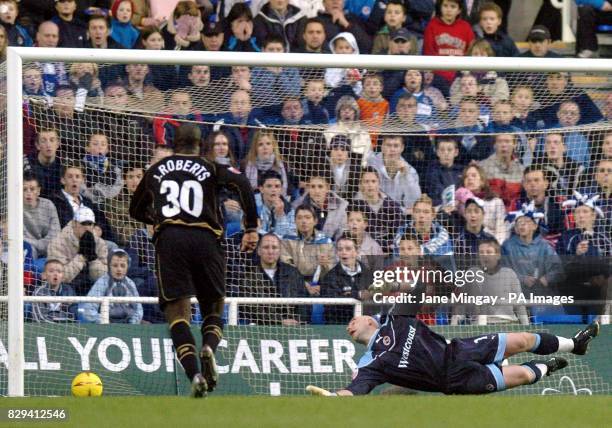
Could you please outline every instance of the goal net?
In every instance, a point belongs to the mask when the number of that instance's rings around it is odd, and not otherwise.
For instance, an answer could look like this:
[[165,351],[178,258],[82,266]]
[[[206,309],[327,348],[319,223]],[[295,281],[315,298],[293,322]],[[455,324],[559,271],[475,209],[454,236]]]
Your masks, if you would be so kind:
[[[240,252],[242,214],[237,196],[229,191],[219,194],[218,207],[226,229],[222,242],[227,257],[225,330],[218,354],[221,376],[218,394],[302,394],[307,383],[337,390],[348,383],[365,348],[351,341],[344,328],[355,313],[388,314],[390,305],[372,301],[375,293],[396,297],[407,291],[433,301],[391,310],[408,310],[447,338],[476,336],[501,331],[547,331],[567,337],[594,318],[608,319],[612,220],[612,100],[610,72],[586,72],[582,66],[562,72],[512,71],[480,71],[481,65],[454,70],[450,79],[407,58],[403,69],[379,70],[357,65],[345,68],[294,67],[183,65],[173,55],[169,65],[149,64],[143,51],[139,65],[65,60],[23,62],[23,122],[7,122],[5,102],[0,117],[0,197],[3,255],[7,253],[7,194],[23,187],[24,243],[24,395],[70,395],[70,381],[78,372],[90,370],[101,376],[106,394],[185,394],[190,389],[172,346],[162,313],[153,301],[158,296],[152,229],[131,219],[128,212],[131,195],[147,167],[172,154],[175,131],[183,123],[196,123],[203,132],[201,155],[241,170],[257,192],[261,245],[255,253]],[[558,376],[508,393],[610,393],[612,367],[607,356],[612,336],[607,326],[587,357],[571,357],[564,381]],[[0,393],[8,394],[7,259],[3,256],[0,274]],[[23,177],[7,179],[7,128],[23,126]],[[96,253],[83,255],[81,240],[89,219],[74,214],[81,204],[93,209]],[[545,295],[542,301],[473,302],[506,293]],[[375,276],[408,267],[412,276],[382,281],[380,289],[373,286]],[[491,291],[458,284],[467,273],[481,274]],[[538,222],[527,245],[517,229],[534,216]],[[201,312],[195,303],[192,312],[193,335],[200,341]],[[552,305],[552,297],[571,296],[585,304]],[[130,257],[124,273],[118,265],[121,249]],[[478,254],[487,251],[504,254],[499,262]],[[442,275],[430,281],[424,277],[429,271]],[[533,71],[544,64],[534,59]]]

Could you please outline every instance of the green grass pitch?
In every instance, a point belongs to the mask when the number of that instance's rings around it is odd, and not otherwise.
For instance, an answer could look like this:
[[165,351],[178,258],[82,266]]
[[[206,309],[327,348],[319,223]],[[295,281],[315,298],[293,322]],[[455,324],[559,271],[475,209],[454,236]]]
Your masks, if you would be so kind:
[[[199,400],[183,397],[144,397],[58,398],[2,398],[0,408],[68,408],[69,422],[36,423],[35,426],[73,427],[153,427],[160,426],[173,428],[194,427],[292,427],[351,427],[513,427],[555,428],[568,427],[584,428],[609,426],[612,416],[612,396],[558,396],[554,397],[528,396],[448,396],[377,396],[346,398],[298,397],[274,397],[213,396]],[[26,427],[35,424],[0,422],[0,426]]]

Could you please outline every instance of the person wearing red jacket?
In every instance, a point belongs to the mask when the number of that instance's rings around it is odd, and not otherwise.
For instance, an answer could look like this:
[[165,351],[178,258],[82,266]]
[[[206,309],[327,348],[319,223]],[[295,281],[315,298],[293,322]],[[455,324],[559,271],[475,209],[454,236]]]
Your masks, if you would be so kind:
[[[435,56],[464,56],[470,43],[474,40],[475,36],[469,23],[460,16],[465,12],[462,0],[436,0],[436,16],[429,23],[425,29],[424,35],[423,54]],[[451,83],[455,75],[454,71],[436,71],[436,73]]]

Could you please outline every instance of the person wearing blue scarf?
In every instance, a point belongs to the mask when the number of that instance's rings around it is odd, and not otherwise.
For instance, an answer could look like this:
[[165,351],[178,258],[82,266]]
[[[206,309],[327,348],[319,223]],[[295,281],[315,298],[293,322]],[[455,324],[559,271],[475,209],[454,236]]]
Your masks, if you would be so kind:
[[137,28],[132,25],[131,20],[133,11],[132,2],[128,0],[118,0],[113,4],[112,11],[111,30],[110,37],[115,41],[127,49],[132,49],[136,45],[140,38],[140,33]]

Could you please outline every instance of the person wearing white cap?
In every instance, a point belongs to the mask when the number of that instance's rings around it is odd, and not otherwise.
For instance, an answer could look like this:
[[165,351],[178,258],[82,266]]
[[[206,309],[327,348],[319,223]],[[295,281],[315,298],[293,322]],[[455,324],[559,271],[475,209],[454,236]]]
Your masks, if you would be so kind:
[[95,214],[89,207],[82,206],[76,212],[72,221],[67,224],[56,238],[50,242],[48,249],[48,258],[58,260],[64,264],[64,277],[66,282],[70,282],[75,289],[77,295],[86,295],[93,283],[107,271],[107,247],[105,242],[100,238],[95,237],[93,233],[93,227],[96,221]]

